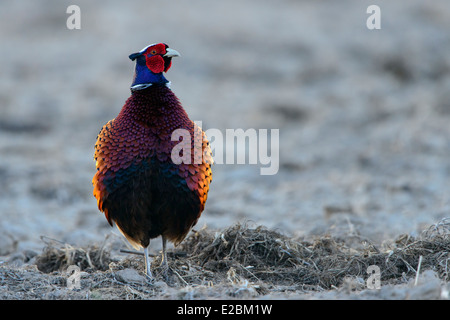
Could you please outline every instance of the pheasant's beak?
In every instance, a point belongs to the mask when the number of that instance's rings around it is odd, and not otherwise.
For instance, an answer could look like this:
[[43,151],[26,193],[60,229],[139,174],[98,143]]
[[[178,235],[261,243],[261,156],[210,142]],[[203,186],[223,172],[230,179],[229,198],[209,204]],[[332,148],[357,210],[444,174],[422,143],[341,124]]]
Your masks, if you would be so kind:
[[164,57],[170,57],[168,58],[176,57],[180,56],[180,53],[177,51],[173,49],[169,48],[166,49],[166,55],[165,53]]

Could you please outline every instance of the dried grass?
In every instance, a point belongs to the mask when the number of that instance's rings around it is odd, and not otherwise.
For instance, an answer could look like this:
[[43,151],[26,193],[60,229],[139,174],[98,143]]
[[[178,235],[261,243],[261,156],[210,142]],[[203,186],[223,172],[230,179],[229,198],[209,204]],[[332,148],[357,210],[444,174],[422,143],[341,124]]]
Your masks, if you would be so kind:
[[110,255],[108,250],[105,250],[104,243],[101,247],[95,246],[90,246],[86,248],[76,248],[66,243],[62,243],[56,240],[43,237],[40,238],[47,244],[42,254],[38,255],[36,261],[37,269],[45,273],[49,273],[55,271],[61,271],[67,269],[68,266],[75,265],[81,268],[79,270],[99,270],[103,271],[107,270],[110,262]]
[[[449,281],[450,249],[450,219],[445,219],[425,230],[416,238],[403,234],[387,247],[379,248],[372,244],[355,248],[348,247],[343,241],[327,236],[320,237],[310,242],[290,238],[276,231],[261,227],[252,227],[247,224],[237,224],[221,231],[211,231],[207,229],[191,232],[190,236],[178,247],[169,253],[170,272],[168,278],[159,267],[161,257],[157,255],[153,258],[152,268],[157,281],[166,283],[167,288],[177,289],[176,298],[194,298],[199,294],[207,296],[229,296],[239,298],[252,298],[262,294],[280,291],[320,291],[334,289],[349,283],[359,284],[352,289],[365,289],[365,281],[368,277],[367,269],[371,264],[380,267],[382,284],[400,284],[419,277],[418,266],[420,258],[420,271],[434,270],[442,280]],[[127,284],[125,288],[115,280],[114,273],[122,268],[134,268],[143,273],[144,268],[142,256],[131,255],[124,259],[111,263],[110,255],[104,244],[98,247],[77,248],[55,241],[47,241],[47,246],[37,258],[36,263],[39,270],[43,272],[63,271],[70,265],[78,265],[80,269],[89,272],[96,280],[89,280],[91,290],[102,297],[106,294],[128,297],[150,298],[162,291],[143,285]]]
[[238,224],[215,234],[204,229],[194,233],[178,248],[187,252],[189,264],[197,265],[223,279],[227,278],[226,273],[232,268],[239,277],[271,285],[280,285],[318,290],[339,287],[347,277],[364,279],[368,278],[367,269],[370,265],[377,265],[381,271],[381,280],[394,284],[403,282],[408,278],[416,276],[419,259],[422,255],[421,270],[430,269],[436,271],[443,280],[449,281],[450,247],[450,219],[445,219],[425,230],[418,238],[403,235],[398,237],[392,247],[383,250],[372,245],[356,250],[330,237],[321,237],[311,242],[299,241],[263,227],[250,228],[247,224]]

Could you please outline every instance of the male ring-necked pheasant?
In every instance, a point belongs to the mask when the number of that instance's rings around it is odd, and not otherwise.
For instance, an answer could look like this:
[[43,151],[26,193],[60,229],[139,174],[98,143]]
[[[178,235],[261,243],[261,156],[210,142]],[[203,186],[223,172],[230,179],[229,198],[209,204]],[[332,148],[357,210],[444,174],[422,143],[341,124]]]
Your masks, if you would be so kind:
[[[148,276],[152,278],[148,253],[149,240],[161,235],[163,247],[162,264],[167,271],[166,240],[172,241],[176,245],[182,241],[198,220],[204,208],[212,177],[211,166],[213,161],[210,148],[204,132],[190,119],[177,98],[169,87],[170,82],[162,74],[171,68],[172,58],[180,55],[163,43],[148,46],[136,53],[131,54],[129,58],[136,63],[134,78],[131,87],[131,94],[117,117],[103,126],[97,138],[94,155],[97,171],[93,178],[94,194],[97,200],[99,210],[103,211],[110,225],[116,224],[119,230],[136,249],[144,248],[145,268]],[[190,133],[190,139],[172,137],[173,132],[178,129],[183,129]],[[177,144],[181,144],[186,148],[171,154]],[[187,150],[192,152],[185,154],[181,154]],[[184,157],[180,164],[179,156]],[[178,157],[174,162],[174,155]]]

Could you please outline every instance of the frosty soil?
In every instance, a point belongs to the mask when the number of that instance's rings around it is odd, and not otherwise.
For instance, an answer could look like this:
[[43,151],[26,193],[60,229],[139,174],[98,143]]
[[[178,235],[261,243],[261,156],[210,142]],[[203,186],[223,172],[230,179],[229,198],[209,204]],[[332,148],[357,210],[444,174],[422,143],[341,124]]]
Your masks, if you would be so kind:
[[[265,0],[215,2],[207,7],[199,0],[166,3],[166,11],[150,10],[144,0],[124,6],[122,1],[110,0],[106,6],[83,0],[77,3],[82,11],[81,29],[67,30],[67,2],[48,6],[34,0],[4,2],[0,15],[3,67],[0,83],[0,299],[410,299],[448,299],[449,249],[445,218],[449,218],[450,74],[450,8],[447,0],[395,2],[382,2],[381,29],[368,30],[368,1],[286,1],[281,5]],[[146,282],[141,256],[120,251],[130,248],[97,210],[91,182],[95,167],[92,148],[100,125],[115,117],[128,96],[133,67],[127,58],[129,50],[163,39],[184,53],[171,77],[172,86],[193,119],[202,120],[204,129],[215,128],[223,134],[223,159],[216,158],[226,163],[226,128],[268,128],[267,158],[271,150],[270,128],[279,129],[279,169],[276,175],[261,175],[260,168],[267,166],[258,155],[257,164],[250,166],[250,136],[245,138],[245,164],[237,165],[239,142],[235,137],[234,164],[213,165],[213,180],[206,208],[195,229],[180,247],[169,247],[169,278],[160,275],[159,240],[151,244],[156,282]],[[67,289],[67,269],[71,264],[80,267],[80,290]],[[380,289],[370,290],[367,283],[371,264],[380,267]],[[162,25],[155,40],[147,32],[149,16],[153,26]],[[254,223],[245,228],[245,220]],[[274,155],[272,169],[277,168]]]
[[[0,267],[0,276],[4,285],[0,290],[0,298],[49,299],[202,299],[224,297],[235,299],[253,299],[268,295],[273,298],[298,298],[300,294],[317,297],[333,288],[341,297],[355,294],[376,298],[385,295],[395,285],[406,285],[413,296],[415,291],[426,290],[434,299],[447,298],[449,274],[448,255],[450,251],[450,220],[445,220],[428,228],[417,239],[404,235],[397,238],[395,242],[381,247],[370,244],[363,248],[349,246],[340,240],[328,237],[318,237],[312,242],[289,238],[275,231],[266,228],[238,224],[219,231],[203,229],[193,232],[179,247],[168,253],[170,270],[167,276],[160,266],[161,256],[155,253],[152,265],[155,281],[150,281],[144,274],[144,266],[141,258],[134,255],[118,256],[114,249],[118,245],[109,238],[100,246],[90,246],[86,248],[78,248],[46,238],[47,245],[42,253],[31,257],[28,263],[15,271],[7,268],[14,260]],[[80,269],[79,289],[67,286],[70,275],[65,270],[75,265]],[[374,274],[367,274],[373,265],[380,268],[380,285],[373,285]],[[206,309],[186,309],[185,312],[206,312]],[[263,312],[262,308],[253,307],[253,311]]]

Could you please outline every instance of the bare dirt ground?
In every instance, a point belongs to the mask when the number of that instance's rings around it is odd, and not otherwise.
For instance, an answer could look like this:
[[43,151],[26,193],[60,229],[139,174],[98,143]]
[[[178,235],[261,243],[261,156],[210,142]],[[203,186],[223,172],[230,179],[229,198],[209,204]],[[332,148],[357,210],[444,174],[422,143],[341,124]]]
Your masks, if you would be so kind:
[[[150,5],[148,1],[77,2],[81,10],[81,30],[66,29],[68,1],[5,1],[0,2],[0,299],[448,299],[450,258],[450,161],[450,7],[446,0],[424,1],[280,1],[166,2]],[[259,175],[261,165],[216,164],[213,169],[213,181],[205,212],[186,240],[177,248],[170,247],[168,275],[164,275],[159,268],[160,239],[151,242],[155,282],[150,282],[143,274],[143,256],[126,252],[130,247],[97,209],[90,182],[94,173],[93,148],[96,136],[103,124],[117,115],[128,96],[134,65],[126,56],[154,42],[165,42],[181,53],[166,76],[192,119],[202,121],[204,129],[279,129],[279,172],[272,176]],[[373,3],[381,7],[381,30],[368,30],[366,8]],[[79,266],[80,289],[68,288],[68,266]],[[370,288],[369,266],[380,268],[380,288]]]

